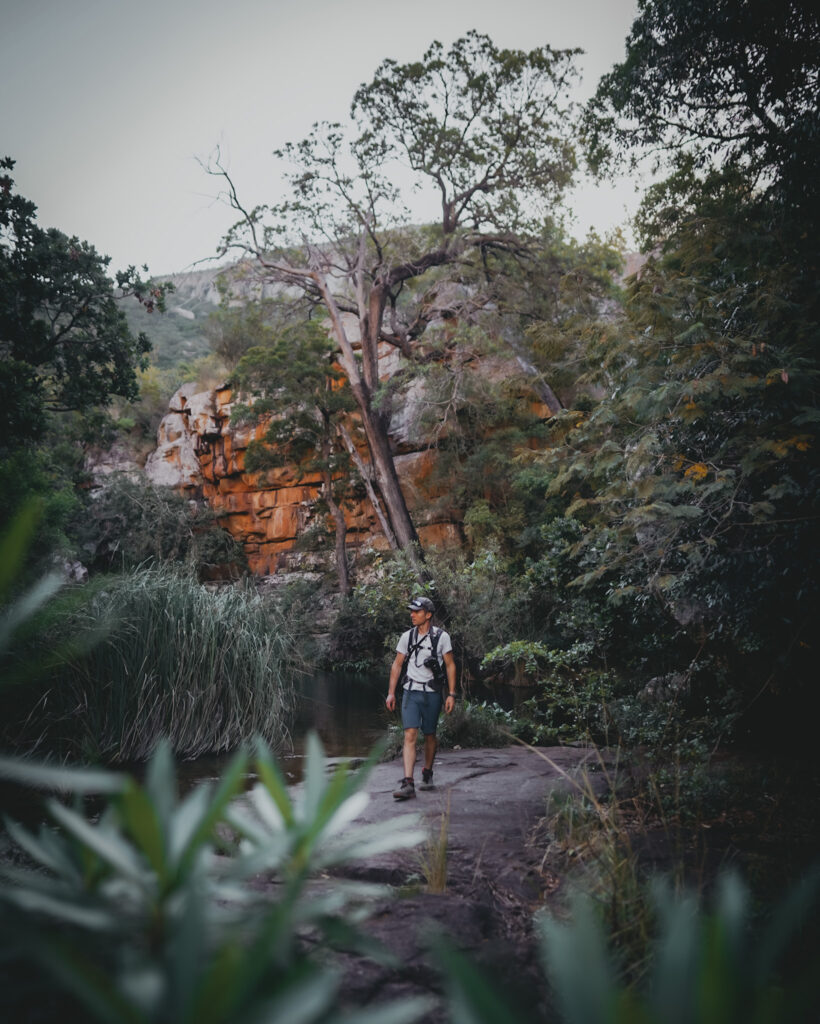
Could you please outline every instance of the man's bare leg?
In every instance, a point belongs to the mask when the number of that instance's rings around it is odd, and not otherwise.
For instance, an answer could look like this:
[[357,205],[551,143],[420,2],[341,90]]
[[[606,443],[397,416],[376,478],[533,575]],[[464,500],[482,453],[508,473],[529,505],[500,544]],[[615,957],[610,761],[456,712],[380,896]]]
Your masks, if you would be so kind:
[[437,748],[437,738],[436,734],[430,734],[425,736],[424,747],[424,766],[427,770],[432,769]]
[[408,728],[404,730],[403,756],[404,772],[406,778],[413,779],[416,757],[416,747],[418,732],[418,728]]

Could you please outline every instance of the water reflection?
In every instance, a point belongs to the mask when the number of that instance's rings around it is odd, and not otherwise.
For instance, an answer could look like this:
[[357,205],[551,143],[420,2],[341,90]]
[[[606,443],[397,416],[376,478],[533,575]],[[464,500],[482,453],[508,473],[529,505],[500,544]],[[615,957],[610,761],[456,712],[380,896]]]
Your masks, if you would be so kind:
[[356,675],[333,673],[319,673],[303,680],[297,688],[297,704],[290,728],[295,752],[301,752],[305,736],[313,729],[318,733],[329,756],[364,756],[384,734],[388,722],[396,717],[390,715],[383,704],[388,685],[382,675]]
[[[310,730],[318,733],[328,757],[364,757],[384,737],[389,723],[399,724],[400,716],[388,712],[384,705],[388,675],[386,671],[367,675],[321,672],[302,677],[297,683],[295,706],[286,723],[288,737],[276,759],[290,782],[301,780],[305,740]],[[532,694],[532,690],[482,683],[472,687],[469,700],[496,703],[507,710],[517,707]],[[202,758],[179,765],[180,783],[185,789],[202,779],[217,779],[229,761],[229,755]]]

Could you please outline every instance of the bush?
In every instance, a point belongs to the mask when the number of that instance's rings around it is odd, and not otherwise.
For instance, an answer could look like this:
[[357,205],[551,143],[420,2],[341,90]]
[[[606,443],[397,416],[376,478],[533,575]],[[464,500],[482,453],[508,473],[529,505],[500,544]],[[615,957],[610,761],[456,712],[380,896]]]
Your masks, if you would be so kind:
[[[502,747],[509,745],[515,737],[527,738],[527,726],[516,718],[513,712],[504,710],[497,704],[467,702],[457,705],[451,714],[440,716],[437,732],[439,747],[446,749],[458,748]],[[392,760],[401,754],[403,743],[403,730],[400,724],[389,724],[387,731],[387,738],[382,760]],[[418,739],[419,747],[423,744],[423,736],[420,731]]]
[[512,712],[504,710],[496,704],[465,702],[457,705],[450,715],[443,715],[439,723],[438,735],[440,747],[451,748],[458,746],[464,748],[501,747],[510,745],[513,735],[517,735],[515,718]]
[[[119,1024],[176,1022],[299,1021],[303,1024],[352,1024],[366,1020],[410,1024],[432,1008],[425,997],[378,1004],[361,1014],[341,1008],[340,977],[321,957],[326,947],[362,945],[355,924],[386,888],[334,878],[332,893],[309,888],[311,877],[361,858],[416,846],[425,836],[408,817],[348,828],[368,798],[361,790],[373,760],[354,775],[342,764],[329,775],[318,738],[310,736],[307,744],[306,793],[294,798],[266,747],[260,744],[254,768],[258,781],[241,808],[236,804],[250,766],[245,751],[234,759],[214,791],[207,782],[180,799],[169,746],[161,745],[149,764],[144,785],[124,774],[50,767],[0,758],[0,779],[76,796],[74,810],[52,797],[46,805],[51,824],[35,833],[9,821],[7,838],[22,866],[0,863],[0,961],[4,965],[3,1004],[14,1020],[93,1019]],[[262,871],[276,881],[264,894],[254,883]],[[97,797],[95,809],[84,812],[81,797],[92,794]]]
[[146,758],[162,734],[168,736],[176,752],[186,757],[227,750],[256,734],[277,745],[285,735],[283,719],[290,702],[292,674],[298,654],[277,613],[252,590],[237,586],[208,591],[188,571],[166,568],[145,568],[97,581],[89,599],[56,613],[33,629],[35,640],[20,643],[15,660],[21,665],[31,658],[33,645],[57,651],[47,675],[38,682],[5,689],[4,740],[18,749],[42,746],[66,755],[122,760]]
[[229,533],[219,527],[213,513],[169,489],[120,476],[109,483],[91,504],[83,544],[99,568],[131,568],[146,562],[181,562],[196,568],[205,575],[220,566],[236,575],[248,568],[243,548]]
[[371,567],[368,581],[358,583],[343,603],[331,629],[329,657],[329,667],[338,670],[353,670],[360,671],[383,664],[393,657],[396,643],[401,633],[409,627],[407,604],[412,596],[423,593],[433,596],[430,586],[423,587],[418,583],[415,571],[406,553],[393,551],[390,555],[378,556]]

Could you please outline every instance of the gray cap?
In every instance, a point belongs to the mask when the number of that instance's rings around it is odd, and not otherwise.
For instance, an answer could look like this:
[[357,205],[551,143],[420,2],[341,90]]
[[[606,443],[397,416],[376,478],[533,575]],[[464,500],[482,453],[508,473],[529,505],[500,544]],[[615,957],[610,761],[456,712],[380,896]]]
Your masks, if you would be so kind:
[[412,611],[423,610],[433,613],[434,611],[434,604],[428,597],[417,597],[412,599],[407,608]]

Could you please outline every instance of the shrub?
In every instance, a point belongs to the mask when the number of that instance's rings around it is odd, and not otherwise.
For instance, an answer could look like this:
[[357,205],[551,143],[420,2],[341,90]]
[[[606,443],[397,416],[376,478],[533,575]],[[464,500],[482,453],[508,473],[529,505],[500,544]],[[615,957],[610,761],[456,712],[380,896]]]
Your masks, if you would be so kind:
[[403,552],[393,552],[389,555],[378,556],[370,568],[367,581],[359,582],[343,603],[331,629],[329,660],[331,668],[360,670],[382,664],[392,657],[399,634],[409,627],[407,605],[411,596],[424,592],[433,597],[429,585],[425,588],[418,583],[415,571],[407,554]]
[[[97,798],[98,806],[87,812],[52,799],[46,804],[50,822],[35,833],[9,821],[8,837],[25,866],[0,865],[0,960],[11,968],[4,976],[3,1002],[17,1019],[51,1019],[56,1010],[67,1019],[95,1019],[115,1024],[179,1022],[298,1021],[308,1024],[337,1024],[370,1021],[409,1024],[431,1008],[425,998],[378,1004],[363,1016],[339,1008],[339,977],[313,949],[354,944],[359,935],[351,921],[362,916],[374,898],[388,895],[383,887],[335,879],[332,892],[307,891],[311,877],[352,860],[416,846],[425,836],[408,817],[348,828],[368,798],[361,790],[373,761],[354,775],[342,764],[328,775],[320,742],[313,735],[308,741],[305,790],[299,797],[290,792],[268,750],[260,744],[254,768],[259,780],[241,810],[236,804],[249,764],[244,751],[234,759],[214,791],[207,782],[180,799],[169,747],[162,743],[152,759],[143,785],[125,774],[49,767],[0,758],[0,776],[36,788]],[[248,883],[262,872],[276,882],[266,894]]]
[[439,743],[442,748],[451,748],[457,746],[464,748],[501,747],[509,745],[515,730],[515,720],[512,712],[504,710],[496,704],[465,702],[457,705],[450,715],[443,715],[440,720],[438,732]]
[[213,513],[182,497],[169,488],[159,487],[120,476],[109,483],[91,504],[82,543],[100,568],[130,568],[148,562],[181,562],[195,567],[203,573],[218,566],[233,566],[237,574],[248,567],[242,547],[231,535],[219,527]]
[[[439,721],[437,733],[439,744],[444,749],[457,747],[464,748],[501,747],[509,745],[515,737],[528,737],[527,725],[518,720],[512,711],[506,711],[496,704],[466,702],[458,704],[450,715],[442,715]],[[403,730],[400,724],[389,724],[387,731],[386,745],[382,756],[382,760],[392,760],[400,755],[403,743]],[[423,735],[419,732],[418,745],[423,745]]]

